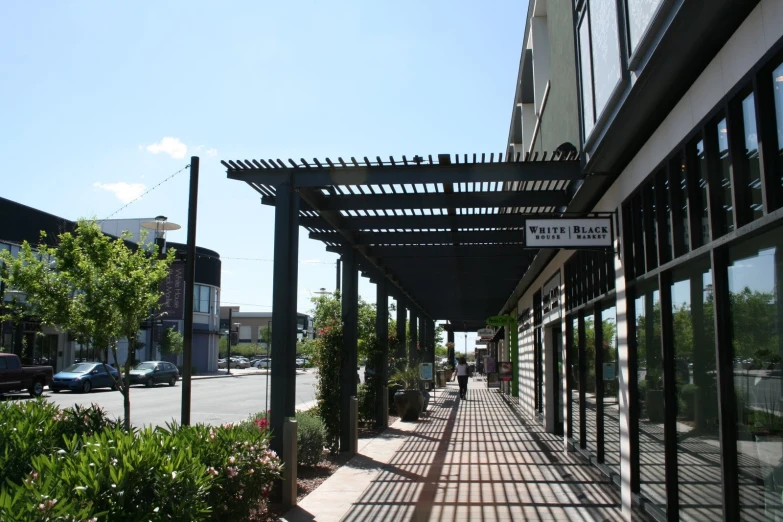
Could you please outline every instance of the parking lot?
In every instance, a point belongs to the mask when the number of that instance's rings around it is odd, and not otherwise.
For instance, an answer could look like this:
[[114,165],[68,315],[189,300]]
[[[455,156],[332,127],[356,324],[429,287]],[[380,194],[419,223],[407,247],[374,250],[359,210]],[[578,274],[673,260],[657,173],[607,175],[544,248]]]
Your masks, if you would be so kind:
[[[231,369],[235,376],[211,378],[194,378],[192,382],[191,405],[191,423],[220,424],[245,420],[249,415],[268,409],[267,396],[267,383],[268,375],[255,373],[243,375],[244,371]],[[150,388],[139,386],[131,386],[131,421],[134,426],[151,425],[163,425],[174,420],[179,422],[181,414],[182,381],[173,386],[160,385]],[[95,403],[106,409],[110,415],[121,418],[123,414],[123,397],[119,392],[102,389],[86,394],[64,391],[56,395],[47,389],[44,394],[45,398],[63,407],[75,404],[86,405]],[[296,405],[305,405],[315,400],[316,377],[313,370],[299,371],[296,377]]]

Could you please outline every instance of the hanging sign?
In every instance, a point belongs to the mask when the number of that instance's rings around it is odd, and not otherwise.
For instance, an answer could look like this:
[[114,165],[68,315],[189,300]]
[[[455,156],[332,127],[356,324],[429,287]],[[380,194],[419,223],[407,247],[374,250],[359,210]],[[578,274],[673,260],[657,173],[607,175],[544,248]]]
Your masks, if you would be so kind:
[[479,329],[477,333],[479,338],[484,339],[491,339],[494,337],[495,331],[493,328],[481,328],[483,329]]
[[529,247],[578,249],[583,248],[613,248],[613,229],[611,217],[606,218],[556,219],[527,219],[525,225],[525,244]]
[[485,339],[476,339],[475,342],[476,345],[487,345],[489,342],[489,340]]
[[508,324],[513,324],[513,321],[510,316],[506,315],[499,316],[495,316],[489,317],[486,321],[488,325],[495,326],[504,326]]

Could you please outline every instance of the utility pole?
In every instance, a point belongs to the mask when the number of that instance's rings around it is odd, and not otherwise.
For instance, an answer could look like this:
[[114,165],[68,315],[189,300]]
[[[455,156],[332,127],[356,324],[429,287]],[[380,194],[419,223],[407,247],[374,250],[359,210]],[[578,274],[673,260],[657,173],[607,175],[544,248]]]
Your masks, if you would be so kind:
[[229,305],[228,329],[227,344],[227,356],[226,360],[227,374],[231,376],[231,348],[233,328],[232,319],[232,309]]
[[185,298],[183,359],[181,425],[190,425],[191,403],[192,348],[193,338],[193,323],[195,276],[196,246],[196,234],[199,166],[199,157],[193,156],[190,163],[190,178],[187,241],[187,256],[185,274]]

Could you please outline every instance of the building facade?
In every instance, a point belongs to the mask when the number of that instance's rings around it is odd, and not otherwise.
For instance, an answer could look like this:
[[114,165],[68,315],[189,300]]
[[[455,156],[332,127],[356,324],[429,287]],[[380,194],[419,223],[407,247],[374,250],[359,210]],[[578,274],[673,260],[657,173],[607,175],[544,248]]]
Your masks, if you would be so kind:
[[[561,143],[573,143],[580,152],[586,180],[565,212],[610,214],[617,232],[613,251],[542,250],[502,312],[517,314],[519,342],[519,402],[552,432],[562,434],[565,448],[580,452],[619,486],[626,514],[635,502],[659,520],[778,520],[783,518],[783,366],[783,284],[783,3],[779,0],[741,1],[652,0],[531,0],[507,149],[509,153],[556,149]],[[562,60],[570,45],[572,61]],[[559,111],[571,101],[574,111]]]
[[[226,332],[229,328],[229,309],[231,309],[231,316],[232,330],[238,333],[237,339],[239,344],[257,344],[265,346],[264,335],[264,330],[272,327],[272,312],[241,312],[239,306],[220,306],[220,330]],[[303,313],[297,313],[297,336],[299,340],[314,339],[313,321],[311,316]]]
[[[58,371],[79,360],[96,360],[99,356],[93,347],[77,344],[67,332],[54,326],[42,325],[35,317],[28,317],[21,321],[3,323],[0,344],[2,350],[19,354],[25,364],[41,364],[50,365]],[[197,246],[194,305],[193,365],[198,372],[217,371],[219,310],[221,263],[219,253]],[[76,223],[0,197],[0,248],[16,253],[22,242],[27,241],[34,245],[39,243],[41,230],[47,232],[47,240],[54,241],[59,233],[76,230]],[[182,331],[184,324],[183,311],[180,307],[179,314],[165,314],[159,320],[142,322],[136,342],[136,357],[140,360],[159,359],[158,343],[164,328],[170,327]],[[141,225],[146,219],[110,220],[101,222],[102,228],[106,234],[119,235],[124,230],[129,230],[136,239],[140,237]],[[118,344],[118,359],[122,362],[126,359],[128,351],[128,341],[124,339]],[[175,285],[177,276],[182,283],[185,270],[177,270],[176,263],[168,279]],[[166,247],[176,249],[184,255],[187,245],[169,242]],[[12,292],[5,292],[4,300],[12,300]],[[170,362],[181,363],[176,357]],[[110,353],[110,363],[114,362]]]

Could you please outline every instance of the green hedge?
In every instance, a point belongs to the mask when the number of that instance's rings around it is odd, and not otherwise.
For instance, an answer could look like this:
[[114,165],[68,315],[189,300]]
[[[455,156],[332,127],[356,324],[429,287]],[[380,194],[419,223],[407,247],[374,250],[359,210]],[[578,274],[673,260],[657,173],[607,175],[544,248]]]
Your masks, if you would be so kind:
[[[327,439],[326,431],[317,411],[317,407],[306,411],[296,412],[297,430],[297,463],[302,466],[315,467],[322,461]],[[260,412],[250,416],[242,425],[249,426],[263,430],[269,430],[268,412]]]
[[[7,403],[0,407],[0,454],[5,460],[0,463],[3,479],[0,489],[0,520],[12,522],[89,520],[118,522],[156,521],[261,520],[266,509],[267,499],[274,481],[281,477],[281,462],[268,447],[269,433],[255,425],[193,426],[171,426],[127,433],[96,408],[60,412],[54,405],[43,401],[29,401],[24,403]],[[21,428],[11,428],[16,421]]]
[[307,412],[297,412],[296,416],[297,426],[297,448],[298,456],[297,463],[303,466],[315,466],[319,464],[323,458],[324,449],[326,444],[326,432],[320,418],[315,414]]

